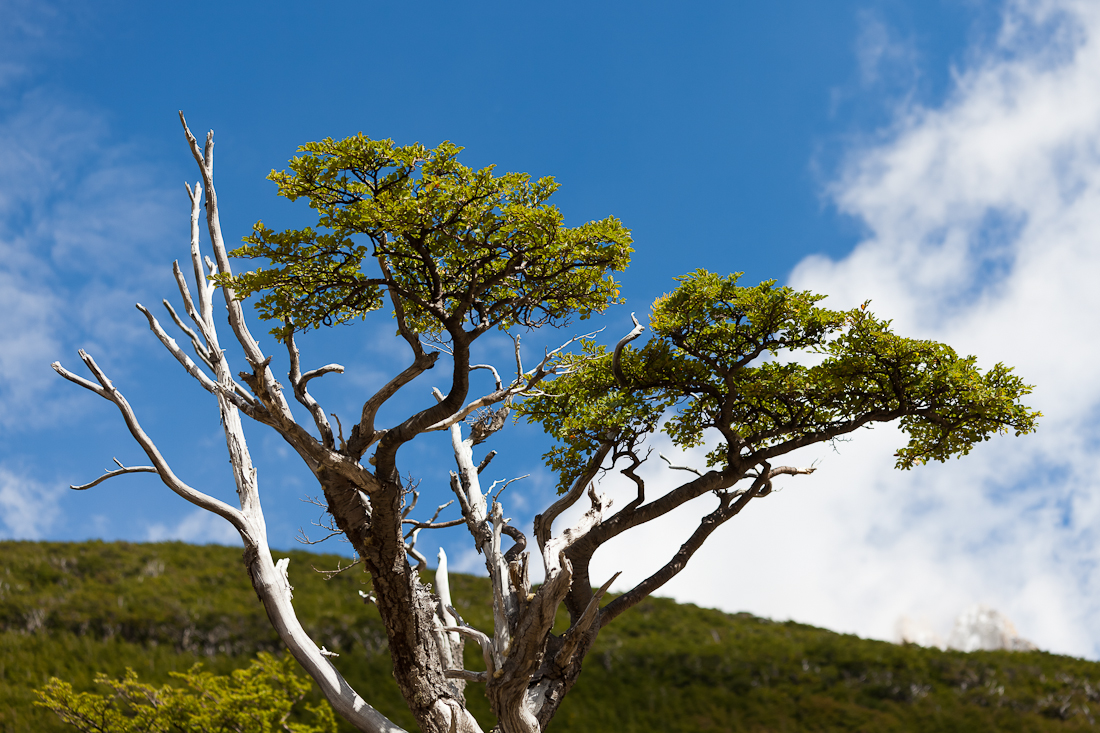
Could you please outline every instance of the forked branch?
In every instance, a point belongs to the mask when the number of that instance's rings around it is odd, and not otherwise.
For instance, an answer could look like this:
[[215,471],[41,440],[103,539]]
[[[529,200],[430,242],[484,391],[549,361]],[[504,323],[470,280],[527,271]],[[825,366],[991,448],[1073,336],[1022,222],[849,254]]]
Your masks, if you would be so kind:
[[115,476],[132,473],[158,473],[157,469],[152,466],[125,467],[116,457],[112,460],[120,467],[118,469],[105,471],[104,475],[89,483],[82,485],[70,485],[70,489],[77,490],[87,490],[101,483],[106,480]]
[[98,384],[93,383],[70,372],[57,361],[50,365],[59,375],[72,382],[92,391],[116,405],[120,412],[130,432],[151,461],[155,470],[166,485],[174,492],[194,505],[225,518],[246,538],[251,532],[247,522],[241,511],[188,485],[176,476],[153,441],[142,428],[133,410],[122,394],[114,386],[91,356],[81,349],[78,355],[95,377]]

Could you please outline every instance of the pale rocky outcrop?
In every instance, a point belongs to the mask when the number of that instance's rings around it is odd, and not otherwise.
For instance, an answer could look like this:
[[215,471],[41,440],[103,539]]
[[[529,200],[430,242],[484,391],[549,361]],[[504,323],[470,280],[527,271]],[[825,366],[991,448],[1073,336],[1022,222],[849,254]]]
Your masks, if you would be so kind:
[[992,650],[1029,651],[1038,649],[1033,643],[1021,637],[1013,624],[1005,615],[994,609],[983,605],[975,605],[960,614],[948,639],[947,647],[961,651]]
[[918,620],[905,616],[899,618],[895,635],[899,643],[911,643],[926,647],[964,651],[993,650],[1028,651],[1038,649],[1033,643],[1021,637],[1009,618],[995,609],[982,605],[976,605],[967,609],[957,617],[953,628],[946,640],[925,620]]

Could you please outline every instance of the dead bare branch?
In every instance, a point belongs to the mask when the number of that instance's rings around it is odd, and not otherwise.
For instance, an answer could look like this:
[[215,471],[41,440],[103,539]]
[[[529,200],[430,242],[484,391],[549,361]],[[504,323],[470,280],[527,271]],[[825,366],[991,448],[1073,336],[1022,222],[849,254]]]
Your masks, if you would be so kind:
[[295,342],[292,324],[288,323],[288,332],[284,340],[288,353],[290,364],[290,370],[288,375],[296,400],[309,411],[319,432],[324,447],[331,449],[335,447],[334,437],[330,425],[322,408],[307,390],[307,385],[310,380],[325,373],[334,372],[343,373],[343,366],[333,364],[302,374],[300,367],[300,358],[299,351]]
[[662,453],[659,453],[659,457],[667,463],[670,469],[676,470],[687,471],[701,477],[703,475],[701,472],[694,468],[686,466],[679,466],[672,464],[671,460]]
[[157,469],[152,466],[148,466],[126,467],[116,458],[111,459],[120,467],[114,470],[106,470],[104,475],[87,484],[81,485],[70,485],[69,489],[78,490],[86,490],[95,486],[112,477],[124,474],[135,473],[157,473]]
[[458,625],[454,626],[446,626],[442,627],[442,631],[456,632],[475,640],[479,645],[482,651],[487,671],[491,676],[496,670],[496,666],[493,659],[492,640],[484,633],[466,625]]
[[174,323],[188,336],[191,341],[193,349],[200,360],[213,372],[214,369],[209,353],[200,341],[198,335],[180,319],[169,301],[161,300],[167,310]]
[[410,525],[417,529],[441,529],[459,526],[465,523],[465,519],[460,518],[438,523],[422,522],[415,520],[404,519],[402,524]]
[[235,389],[225,390],[201,370],[182,350],[175,341],[165,332],[151,312],[139,303],[135,305],[147,318],[150,328],[162,343],[184,368],[188,374],[197,380],[204,389],[213,394],[223,393],[240,410],[251,417],[259,419],[258,411],[263,410],[263,406],[252,397],[248,396],[236,383],[232,382]]
[[343,565],[338,562],[338,566],[336,569],[332,570],[319,569],[311,564],[311,567],[315,572],[324,576],[325,580],[328,580],[362,563],[361,558],[357,558],[352,562],[346,565]]
[[546,553],[546,545],[550,538],[553,523],[559,515],[579,500],[586,488],[598,473],[604,460],[613,447],[612,443],[606,442],[599,446],[590,458],[585,470],[574,482],[569,491],[555,502],[543,512],[535,517],[533,521],[536,543],[544,557]]
[[[496,502],[501,494],[513,483],[529,477],[530,473],[525,475],[506,480],[501,487],[492,497],[492,502]],[[487,492],[492,492],[496,485],[502,481],[498,480],[492,483]]]
[[151,461],[162,481],[173,491],[191,503],[225,518],[244,536],[250,535],[252,531],[241,511],[186,484],[172,470],[155,444],[142,428],[133,410],[122,394],[114,386],[92,357],[82,350],[77,353],[99,383],[95,384],[64,369],[58,361],[51,364],[56,372],[67,379],[98,394],[116,405],[132,435]]

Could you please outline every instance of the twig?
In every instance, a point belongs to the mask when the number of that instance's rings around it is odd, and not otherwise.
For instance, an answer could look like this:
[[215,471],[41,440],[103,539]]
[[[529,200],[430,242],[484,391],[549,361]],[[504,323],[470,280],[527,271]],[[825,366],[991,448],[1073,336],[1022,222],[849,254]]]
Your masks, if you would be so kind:
[[343,535],[343,532],[338,530],[330,532],[330,533],[320,540],[310,540],[301,528],[299,527],[298,534],[295,538],[300,544],[309,545],[317,545],[322,543],[335,536]]
[[116,458],[111,459],[120,467],[116,470],[106,471],[104,475],[93,481],[87,484],[81,485],[70,485],[69,489],[78,490],[87,490],[112,477],[119,475],[130,473],[157,473],[157,468],[150,466],[126,467]]
[[330,413],[331,416],[336,420],[338,431],[337,437],[339,441],[341,451],[346,450],[347,445],[342,433],[342,425],[340,419],[336,413]]
[[[492,502],[496,502],[498,498],[506,488],[513,483],[523,479],[527,478],[531,475],[526,473],[525,475],[507,480],[501,488],[492,496]],[[487,493],[492,492],[497,483],[501,482],[498,480],[492,483]]]
[[464,524],[466,520],[463,518],[438,523],[422,522],[415,520],[406,519],[401,522],[404,524],[410,525],[417,529],[437,529],[448,528]]
[[325,570],[317,568],[311,564],[311,568],[316,572],[324,576],[326,580],[330,579],[359,564],[362,562],[361,558],[354,559],[354,561],[347,565],[341,565],[338,560],[338,567],[334,570]]
[[670,469],[686,471],[693,473],[698,476],[702,477],[703,475],[701,472],[694,468],[686,466],[679,466],[675,465],[663,454],[659,452],[659,457],[667,463]]

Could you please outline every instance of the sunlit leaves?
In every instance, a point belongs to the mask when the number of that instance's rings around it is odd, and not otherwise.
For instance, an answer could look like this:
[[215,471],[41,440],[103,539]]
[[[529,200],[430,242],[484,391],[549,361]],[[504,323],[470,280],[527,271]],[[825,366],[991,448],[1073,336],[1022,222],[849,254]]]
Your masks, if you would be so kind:
[[[238,733],[273,733],[278,730],[293,733],[336,733],[336,723],[332,709],[326,704],[300,704],[310,687],[290,657],[280,660],[261,652],[248,668],[236,670],[226,677],[200,671],[201,665],[195,665],[188,673],[170,673],[187,686],[181,687],[165,686],[158,688],[142,683],[132,669],[121,679],[113,680],[101,674],[95,681],[111,691],[106,695],[88,692],[78,693],[66,682],[53,678],[39,691],[36,705],[50,709],[79,731],[90,733],[167,733],[179,731],[234,731]],[[313,724],[295,722],[290,718],[298,706],[314,720]]]
[[614,217],[567,228],[558,209],[547,202],[558,186],[551,177],[534,180],[522,173],[495,174],[492,166],[476,171],[456,162],[461,148],[446,142],[432,150],[420,145],[396,146],[389,140],[376,141],[360,135],[339,141],[328,139],[303,146],[286,171],[269,175],[287,199],[306,198],[318,217],[316,228],[278,232],[259,224],[234,255],[268,261],[266,265],[232,279],[240,295],[262,294],[255,304],[264,318],[290,322],[303,329],[351,321],[381,307],[384,289],[400,297],[411,330],[432,334],[464,328],[470,331],[560,323],[575,315],[585,318],[619,301],[618,287],[609,274],[625,269],[631,252],[629,232]]
[[998,432],[1029,433],[1040,415],[1019,402],[1032,389],[1001,363],[982,373],[973,357],[959,357],[950,347],[936,342],[904,338],[892,332],[889,322],[876,319],[864,306],[842,313],[817,306],[823,296],[776,286],[773,280],[748,288],[737,286],[738,275],[722,277],[700,270],[680,279],[680,287],[655,301],[650,320],[653,336],[641,349],[625,348],[622,354],[623,384],[612,374],[610,353],[591,346],[571,364],[574,369],[521,407],[531,420],[539,421],[559,443],[546,457],[566,488],[603,440],[632,450],[646,436],[662,428],[678,447],[700,446],[709,434],[718,437],[718,447],[709,454],[709,465],[722,469],[768,460],[810,443],[829,441],[871,423],[897,421],[910,440],[897,453],[898,468],[963,455]]

